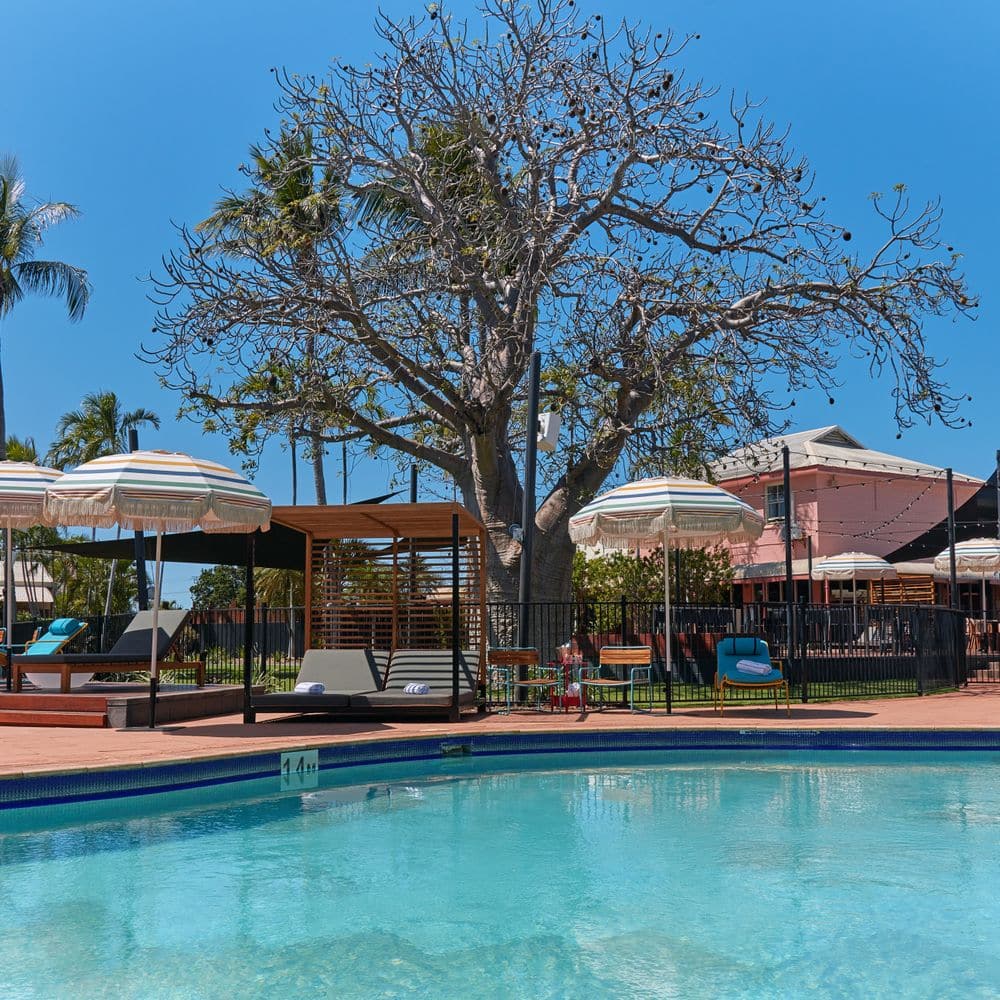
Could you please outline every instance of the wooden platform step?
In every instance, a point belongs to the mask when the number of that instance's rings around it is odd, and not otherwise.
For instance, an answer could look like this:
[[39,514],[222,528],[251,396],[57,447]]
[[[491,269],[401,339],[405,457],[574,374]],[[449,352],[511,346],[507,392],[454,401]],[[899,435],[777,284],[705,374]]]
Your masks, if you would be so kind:
[[40,726],[86,728],[103,728],[108,726],[108,718],[104,711],[39,710],[35,709],[17,709],[2,707],[0,711],[0,726]]
[[51,711],[92,712],[104,713],[106,709],[107,696],[103,694],[69,694],[34,692],[18,693],[1,692],[0,697],[0,710],[23,710],[45,712]]

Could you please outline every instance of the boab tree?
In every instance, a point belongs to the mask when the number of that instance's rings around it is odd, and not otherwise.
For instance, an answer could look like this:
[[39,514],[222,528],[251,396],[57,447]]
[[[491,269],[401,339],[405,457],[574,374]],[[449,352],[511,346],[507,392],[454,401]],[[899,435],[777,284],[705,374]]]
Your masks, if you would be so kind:
[[849,232],[827,219],[808,164],[750,102],[726,101],[680,72],[680,52],[693,41],[579,14],[572,0],[486,0],[477,28],[434,9],[421,18],[376,23],[386,51],[369,66],[336,65],[325,79],[278,74],[283,125],[271,146],[278,162],[297,131],[312,145],[305,163],[332,180],[339,206],[322,232],[307,232],[311,266],[268,226],[240,225],[221,246],[210,233],[185,229],[158,282],[160,339],[149,350],[166,383],[184,392],[191,408],[246,449],[297,414],[305,426],[323,426],[328,441],[351,437],[441,470],[490,528],[489,571],[494,594],[514,594],[520,548],[507,529],[520,520],[524,380],[531,350],[543,351],[548,403],[562,407],[571,442],[548,459],[536,520],[535,593],[539,599],[568,596],[572,569],[566,520],[599,489],[631,445],[712,440],[717,427],[740,439],[778,429],[796,389],[835,386],[835,360],[844,353],[866,356],[874,374],[891,378],[897,422],[932,416],[961,423],[921,332],[925,316],[967,312],[973,306],[951,249],[940,246],[936,204],[912,210],[902,188],[873,202],[885,232],[872,252],[855,251]]

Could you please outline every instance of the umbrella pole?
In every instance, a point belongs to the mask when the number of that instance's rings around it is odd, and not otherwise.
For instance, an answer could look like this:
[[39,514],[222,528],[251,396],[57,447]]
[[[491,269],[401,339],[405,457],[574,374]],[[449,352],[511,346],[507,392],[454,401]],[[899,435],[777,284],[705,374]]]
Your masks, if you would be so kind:
[[982,578],[982,618],[984,625],[984,636],[985,634],[986,610],[986,574],[984,570]]
[[672,714],[672,686],[671,653],[670,606],[670,591],[668,549],[665,536],[663,548],[664,580],[665,611],[664,622],[665,652],[665,688],[666,714]]
[[152,613],[152,630],[150,684],[149,728],[156,728],[156,707],[158,687],[158,613],[160,605],[161,578],[160,574],[162,537],[162,528],[158,526],[156,536],[154,580],[154,599]]
[[12,687],[13,664],[12,666],[14,607],[16,594],[13,579],[12,536],[12,529],[9,523],[6,528],[6,537],[4,575],[5,607],[6,617],[5,648],[7,663],[7,670],[6,687],[9,692]]

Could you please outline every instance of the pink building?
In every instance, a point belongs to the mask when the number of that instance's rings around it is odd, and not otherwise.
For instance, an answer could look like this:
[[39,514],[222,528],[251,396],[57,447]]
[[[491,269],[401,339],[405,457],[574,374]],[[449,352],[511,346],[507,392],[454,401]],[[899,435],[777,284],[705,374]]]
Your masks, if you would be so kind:
[[[784,599],[785,556],[782,446],[789,446],[792,517],[793,574],[796,582],[796,599],[825,600],[824,583],[807,581],[810,546],[813,560],[848,551],[859,551],[885,556],[940,522],[947,514],[945,470],[921,462],[870,450],[836,425],[765,440],[727,455],[712,467],[715,480],[765,514],[766,526],[761,538],[753,543],[730,546],[737,584],[744,601]],[[956,509],[979,489],[984,480],[955,472],[953,478]],[[850,599],[851,581],[831,584],[831,600]],[[858,581],[859,592],[868,586]]]

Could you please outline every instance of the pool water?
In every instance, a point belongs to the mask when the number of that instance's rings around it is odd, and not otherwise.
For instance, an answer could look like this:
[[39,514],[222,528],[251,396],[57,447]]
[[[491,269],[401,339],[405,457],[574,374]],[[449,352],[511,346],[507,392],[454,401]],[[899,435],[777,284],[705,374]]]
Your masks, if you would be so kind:
[[70,807],[0,812],[0,995],[4,997],[624,997],[1000,997],[1000,756],[985,754],[742,753],[702,752],[446,760],[322,773],[318,788],[281,793],[274,781]]

